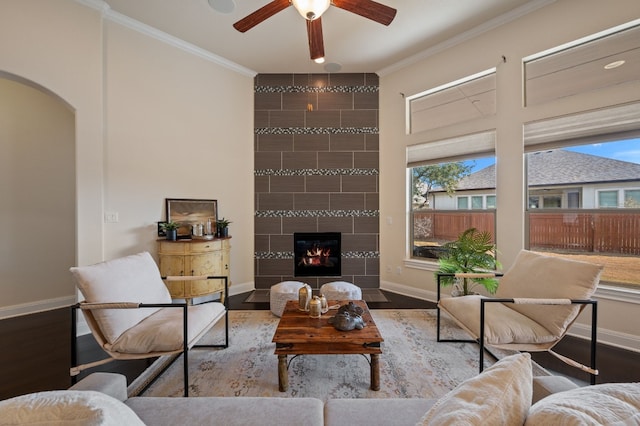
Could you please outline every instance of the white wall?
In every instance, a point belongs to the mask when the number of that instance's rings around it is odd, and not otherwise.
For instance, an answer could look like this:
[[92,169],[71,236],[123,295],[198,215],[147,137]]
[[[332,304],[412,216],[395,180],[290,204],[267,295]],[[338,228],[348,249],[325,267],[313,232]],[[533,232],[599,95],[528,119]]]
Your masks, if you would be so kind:
[[24,81],[0,75],[0,223],[4,223],[0,245],[0,281],[2,285],[2,303],[7,306],[18,306],[39,300],[54,300],[58,303],[69,302],[63,298],[73,294],[73,287],[68,278],[68,264],[75,262],[75,123],[74,114],[62,100]]
[[[92,263],[143,250],[155,252],[156,222],[164,219],[164,198],[218,198],[220,214],[232,219],[232,282],[237,285],[253,286],[253,75],[225,67],[207,56],[187,54],[178,45],[167,43],[124,27],[108,14],[72,0],[5,0],[0,3],[0,71],[16,75],[40,85],[63,99],[75,111],[76,209],[76,259],[64,268]],[[38,306],[50,305],[41,293],[18,289],[17,299],[30,302],[22,313],[38,310]],[[119,223],[104,224],[103,219],[105,211],[119,212]],[[0,300],[0,316],[13,308],[9,299]],[[68,285],[62,297],[74,297],[73,285]]]
[[[382,286],[412,295],[433,298],[435,291],[433,269],[413,267],[417,262],[408,261],[407,227],[408,207],[406,196],[406,146],[495,128],[497,133],[496,151],[497,163],[497,243],[503,265],[508,268],[524,244],[524,216],[525,196],[522,133],[526,122],[638,100],[640,92],[640,85],[615,87],[524,109],[522,99],[522,58],[635,19],[640,15],[640,2],[633,0],[618,0],[606,2],[595,0],[559,0],[507,24],[440,51],[418,62],[381,76],[380,150],[381,258]],[[497,66],[497,115],[490,117],[410,135],[405,134],[405,110],[403,94],[408,96]],[[599,324],[610,340],[640,350],[640,336],[636,322],[630,319],[638,316],[639,304],[601,298]],[[506,63],[502,62],[501,56],[506,56]]]

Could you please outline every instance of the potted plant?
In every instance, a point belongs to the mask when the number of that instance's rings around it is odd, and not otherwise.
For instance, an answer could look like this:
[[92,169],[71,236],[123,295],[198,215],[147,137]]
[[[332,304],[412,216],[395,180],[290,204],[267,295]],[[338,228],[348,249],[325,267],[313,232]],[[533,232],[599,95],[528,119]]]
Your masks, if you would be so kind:
[[[502,266],[495,258],[496,246],[492,242],[491,233],[486,231],[481,232],[474,228],[469,228],[459,235],[458,239],[443,245],[444,253],[439,259],[439,268],[436,274],[436,280],[438,274],[477,273],[490,272]],[[464,277],[458,282],[454,276],[443,276],[440,283],[444,285],[456,285],[456,289],[452,291],[452,295],[464,295],[473,294],[472,289],[478,284],[483,286],[490,294],[494,294],[498,286],[498,282],[495,278],[489,277],[472,278]]]
[[217,235],[219,238],[228,237],[228,226],[233,222],[223,217],[219,219],[216,221]]
[[169,222],[162,223],[161,226],[162,230],[164,231],[166,235],[166,239],[170,241],[176,241],[177,239],[177,231],[180,226],[180,224],[176,222],[172,221],[167,221]]

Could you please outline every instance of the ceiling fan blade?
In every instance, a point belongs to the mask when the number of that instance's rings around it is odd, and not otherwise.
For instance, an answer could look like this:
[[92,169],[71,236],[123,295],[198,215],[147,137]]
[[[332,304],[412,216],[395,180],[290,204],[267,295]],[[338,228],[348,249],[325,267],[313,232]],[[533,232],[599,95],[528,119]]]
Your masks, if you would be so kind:
[[255,26],[279,12],[285,9],[291,5],[290,0],[274,0],[266,5],[233,24],[233,27],[239,31],[244,33]]
[[397,10],[388,6],[376,2],[372,0],[332,0],[332,4],[337,7],[364,17],[385,25],[389,25],[393,20],[396,14]]
[[306,20],[307,27],[310,54],[310,58],[313,60],[324,57],[324,49],[322,27],[321,18],[318,18],[312,21]]

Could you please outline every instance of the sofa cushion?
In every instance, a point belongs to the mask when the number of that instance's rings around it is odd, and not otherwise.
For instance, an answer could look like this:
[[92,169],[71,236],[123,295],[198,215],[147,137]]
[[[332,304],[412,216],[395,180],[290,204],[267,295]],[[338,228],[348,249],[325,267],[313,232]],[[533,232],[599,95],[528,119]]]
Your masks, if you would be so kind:
[[[141,253],[88,266],[74,267],[70,269],[87,303],[123,302],[146,303],[171,303],[171,297],[160,275],[157,265],[149,253]],[[112,343],[126,330],[132,327],[156,311],[158,309],[147,308],[143,309],[94,310],[93,314],[102,333],[108,342]]]
[[144,424],[132,409],[119,400],[100,392],[92,391],[68,390],[64,391],[52,391],[33,393],[13,398],[0,402],[0,425],[47,425],[60,424],[71,425],[110,425],[117,426],[126,425],[135,426]]
[[346,425],[389,426],[414,425],[435,402],[435,399],[412,398],[336,398],[327,400],[324,410],[325,425]]
[[437,425],[520,425],[524,423],[531,404],[532,392],[532,370],[530,356],[527,352],[506,357],[496,363],[477,376],[466,381],[438,400],[433,406],[422,418],[419,424],[432,426]]
[[558,419],[562,419],[562,424],[566,426],[601,425],[617,424],[622,425],[640,424],[640,383],[612,383],[579,388],[550,395],[531,406],[525,425],[529,426],[557,424]]
[[320,399],[303,397],[289,398],[267,397],[201,397],[179,398],[155,397],[135,397],[127,400],[126,404],[133,409],[146,424],[155,426],[196,425],[254,426],[274,426],[293,425],[324,426],[323,409],[323,403]]
[[[596,264],[552,256],[543,255],[525,250],[521,250],[512,266],[500,280],[499,286],[495,296],[499,298],[531,298],[554,299],[589,299],[596,290],[603,267]],[[578,314],[580,305],[547,305],[507,304],[508,307],[534,320],[555,335],[562,335]]]

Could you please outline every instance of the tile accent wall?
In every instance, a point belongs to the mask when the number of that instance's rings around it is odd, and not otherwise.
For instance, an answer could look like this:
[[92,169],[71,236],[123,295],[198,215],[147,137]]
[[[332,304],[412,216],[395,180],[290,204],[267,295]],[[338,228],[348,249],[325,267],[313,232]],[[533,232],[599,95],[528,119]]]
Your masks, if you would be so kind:
[[[326,282],[338,280],[349,281],[363,288],[379,288],[379,205],[378,76],[374,74],[259,74],[255,79],[255,134],[254,138],[255,220],[255,285],[257,289],[265,289],[276,283],[287,280],[304,281],[316,289]],[[293,232],[342,232],[342,277],[294,277],[293,250]]]

